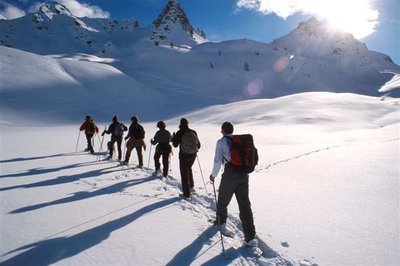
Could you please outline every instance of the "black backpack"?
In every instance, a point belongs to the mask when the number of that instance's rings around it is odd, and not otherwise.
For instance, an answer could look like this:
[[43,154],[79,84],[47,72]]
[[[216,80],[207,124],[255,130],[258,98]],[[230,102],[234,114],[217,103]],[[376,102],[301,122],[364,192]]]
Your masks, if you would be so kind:
[[118,136],[122,136],[124,131],[124,127],[123,124],[119,123],[117,123],[116,125],[115,123],[115,127],[114,130],[113,135]]
[[255,167],[258,163],[258,152],[254,144],[253,136],[249,134],[243,135],[234,135],[227,137],[230,144],[231,163],[230,163],[234,171],[242,173],[250,173],[254,171]]

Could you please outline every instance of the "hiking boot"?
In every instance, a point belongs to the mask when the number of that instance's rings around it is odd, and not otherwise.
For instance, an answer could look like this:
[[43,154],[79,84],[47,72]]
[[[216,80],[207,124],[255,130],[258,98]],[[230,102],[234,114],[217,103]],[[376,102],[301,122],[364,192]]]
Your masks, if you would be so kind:
[[194,187],[191,187],[190,190],[191,193],[196,193],[196,191]]
[[89,151],[89,148],[85,148],[84,150],[85,152]]
[[159,170],[155,170],[153,174],[154,176],[158,176],[161,175],[161,170],[157,169]]
[[180,193],[179,196],[180,198],[189,199],[190,199],[190,196],[185,196],[184,194]]
[[248,247],[257,247],[258,245],[258,240],[255,238],[251,240],[246,242],[245,245]]
[[234,235],[233,231],[231,231],[228,227],[227,229],[226,223],[221,224],[221,227],[220,227],[222,235],[230,237],[233,237]]
[[124,160],[123,165],[128,165],[130,163],[126,161],[125,162]]

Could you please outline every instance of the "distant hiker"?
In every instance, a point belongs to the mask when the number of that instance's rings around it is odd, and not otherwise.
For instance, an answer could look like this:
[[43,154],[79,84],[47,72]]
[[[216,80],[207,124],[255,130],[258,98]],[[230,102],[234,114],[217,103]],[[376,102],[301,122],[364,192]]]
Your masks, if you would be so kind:
[[146,145],[144,141],[145,135],[145,131],[142,125],[139,124],[139,120],[138,116],[132,116],[131,119],[132,122],[129,128],[128,134],[125,139],[125,140],[129,139],[127,143],[127,150],[126,152],[124,164],[128,165],[132,150],[135,148],[137,152],[138,157],[139,167],[142,168],[143,166],[143,159],[142,146],[146,151]]
[[91,116],[87,115],[84,121],[79,130],[82,131],[84,130],[85,132],[86,137],[87,141],[87,149],[86,147],[85,151],[90,151],[91,154],[95,154],[94,153],[92,142],[92,139],[95,134],[99,132],[99,128],[97,126],[94,122],[93,118]]
[[168,176],[169,164],[169,157],[172,150],[172,149],[169,143],[171,142],[171,133],[167,130],[166,129],[166,125],[164,121],[160,121],[156,124],[159,129],[151,141],[151,144],[154,145],[159,144],[156,146],[156,150],[154,155],[155,169],[155,174],[158,174],[160,171],[160,165],[161,167],[159,160],[161,156],[162,158],[163,170],[163,176],[166,177]]
[[111,134],[111,140],[108,146],[109,146],[109,151],[110,153],[108,159],[112,159],[114,150],[113,148],[116,141],[117,145],[118,155],[118,160],[121,160],[122,156],[121,143],[122,145],[123,135],[123,131],[127,131],[127,127],[123,124],[119,122],[117,116],[112,117],[112,123],[108,128],[108,130],[104,130],[102,134],[103,137],[105,133],[106,134]]
[[[213,183],[220,170],[222,164],[225,164],[219,188],[219,191],[217,203],[217,218],[216,223],[221,225],[221,233],[227,235],[231,234],[226,227],[227,213],[227,208],[234,193],[238,203],[240,215],[239,216],[243,227],[246,245],[254,247],[258,245],[251,206],[249,198],[249,172],[253,170],[248,170],[242,171],[232,165],[232,162],[238,158],[231,158],[236,155],[231,152],[233,139],[232,134],[234,130],[233,124],[229,122],[225,122],[222,124],[221,131],[223,137],[217,141],[214,159],[214,163],[212,172],[210,176],[210,181]],[[259,160],[257,155],[256,162]]]
[[173,132],[172,140],[174,147],[180,146],[179,159],[180,170],[182,186],[183,193],[182,197],[189,198],[192,190],[194,192],[194,183],[192,170],[192,166],[196,158],[198,150],[199,150],[201,145],[196,132],[188,127],[189,123],[186,118],[182,118],[180,121],[179,129],[177,133]]

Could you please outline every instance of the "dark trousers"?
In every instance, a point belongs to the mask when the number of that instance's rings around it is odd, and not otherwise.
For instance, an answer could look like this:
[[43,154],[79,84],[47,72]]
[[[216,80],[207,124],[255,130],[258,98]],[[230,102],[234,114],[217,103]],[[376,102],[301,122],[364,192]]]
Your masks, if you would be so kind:
[[196,155],[192,156],[181,156],[180,159],[180,168],[182,187],[184,197],[190,197],[190,188],[194,188],[194,182],[193,178],[192,167],[196,158]]
[[[122,145],[122,136],[116,137],[118,136],[113,136],[112,135],[111,140],[110,146],[113,147],[116,141],[117,145],[118,155],[118,159],[121,160],[122,156],[121,143]],[[112,147],[110,150],[110,157],[114,156],[113,155],[113,153],[114,149]]]
[[246,242],[254,239],[255,235],[255,229],[253,217],[253,213],[251,208],[251,204],[249,198],[249,175],[245,173],[238,173],[233,171],[229,165],[225,165],[225,169],[224,170],[219,188],[218,200],[217,207],[217,221],[221,224],[226,223],[227,217],[227,208],[232,198],[233,194],[235,194],[238,203],[239,209],[240,214],[239,214],[242,225],[244,232]]
[[159,161],[160,157],[162,157],[163,171],[163,176],[166,177],[168,176],[169,166],[169,152],[167,152],[161,153],[156,151],[154,155],[155,168],[156,172],[158,169],[159,171],[161,166]]
[[86,134],[87,144],[87,148],[91,153],[95,153],[94,152],[92,144],[92,139],[94,134]]
[[132,147],[128,145],[125,157],[125,162],[129,162],[130,157],[133,149],[136,149],[138,157],[139,166],[142,167],[143,165],[143,159],[142,146],[134,146]]

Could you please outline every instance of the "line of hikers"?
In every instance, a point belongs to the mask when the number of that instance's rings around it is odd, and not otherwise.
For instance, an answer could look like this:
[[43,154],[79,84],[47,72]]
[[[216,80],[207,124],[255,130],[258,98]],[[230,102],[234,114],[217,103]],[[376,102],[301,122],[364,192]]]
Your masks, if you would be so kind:
[[[227,208],[234,194],[239,206],[240,218],[244,232],[246,245],[253,246],[258,245],[249,195],[249,173],[253,171],[258,161],[258,155],[253,143],[252,135],[233,135],[234,128],[232,122],[224,122],[221,127],[222,138],[217,141],[212,172],[209,178],[212,185],[223,164],[225,168],[221,178],[217,203],[217,215],[215,223],[219,225],[221,233],[225,235],[232,235],[226,226],[227,214]],[[196,131],[189,128],[189,121],[185,118],[181,118],[178,132],[172,134],[167,130],[165,122],[160,120],[157,124],[158,130],[150,141],[151,145],[157,145],[154,156],[155,174],[161,174],[160,158],[162,158],[163,169],[162,174],[167,179],[169,168],[169,158],[172,151],[171,141],[174,147],[179,147],[179,165],[182,185],[183,197],[189,198],[194,189],[194,184],[192,168],[201,145]],[[140,125],[138,116],[133,115],[129,129],[114,116],[108,128],[103,131],[101,135],[111,134],[111,140],[108,144],[109,150],[108,160],[112,158],[114,151],[113,147],[117,142],[118,160],[122,160],[122,150],[123,132],[127,130],[126,143],[126,153],[124,163],[128,165],[132,150],[136,149],[140,168],[143,168],[143,155],[142,148],[146,151],[145,136],[145,129]],[[87,150],[94,154],[92,139],[99,130],[92,117],[86,116],[85,122],[81,125],[80,130],[85,132],[87,140]]]

